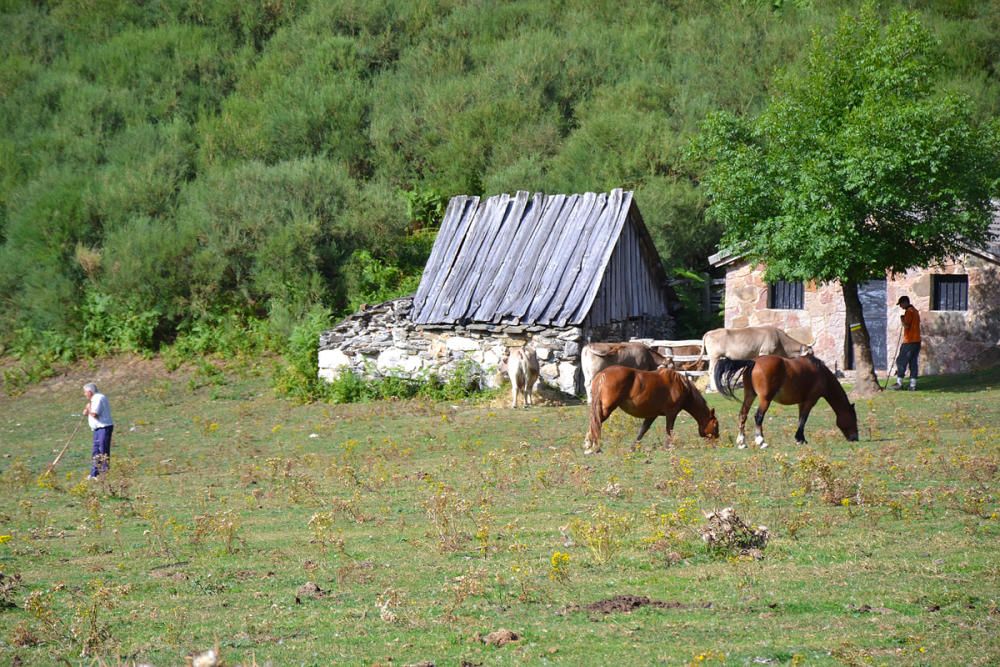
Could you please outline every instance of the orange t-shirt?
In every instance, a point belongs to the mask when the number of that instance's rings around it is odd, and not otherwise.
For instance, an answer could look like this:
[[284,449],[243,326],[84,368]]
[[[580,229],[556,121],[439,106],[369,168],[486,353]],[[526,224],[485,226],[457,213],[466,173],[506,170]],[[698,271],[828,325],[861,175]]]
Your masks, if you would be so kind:
[[903,343],[915,343],[921,341],[920,324],[920,318],[919,313],[916,308],[911,305],[904,312],[902,316],[903,334],[902,339]]

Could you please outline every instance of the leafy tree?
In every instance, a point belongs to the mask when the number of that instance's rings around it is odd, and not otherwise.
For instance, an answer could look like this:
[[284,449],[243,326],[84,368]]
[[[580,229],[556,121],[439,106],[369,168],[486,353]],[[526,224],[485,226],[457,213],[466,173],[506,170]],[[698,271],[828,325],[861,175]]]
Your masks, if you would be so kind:
[[804,68],[783,78],[773,99],[758,117],[745,119],[721,112],[706,122],[694,152],[710,161],[703,183],[710,201],[709,214],[724,224],[723,245],[738,250],[751,262],[765,262],[767,279],[840,281],[849,321],[863,323],[854,339],[859,393],[871,393],[878,388],[858,294],[859,283],[928,264],[960,253],[960,243],[983,242],[991,217],[991,193],[995,193],[1000,166],[997,128],[977,126],[966,98],[935,87],[941,70],[938,45],[913,13],[896,12],[883,24],[873,5],[867,4],[855,15],[845,14],[832,34],[814,37]]

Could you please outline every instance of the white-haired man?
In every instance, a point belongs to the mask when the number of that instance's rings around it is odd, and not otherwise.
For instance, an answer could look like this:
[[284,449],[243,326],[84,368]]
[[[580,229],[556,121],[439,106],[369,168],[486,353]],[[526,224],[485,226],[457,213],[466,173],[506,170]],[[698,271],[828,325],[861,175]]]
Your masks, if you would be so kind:
[[99,392],[97,386],[93,383],[88,383],[82,388],[87,399],[87,404],[82,415],[87,416],[89,425],[93,432],[92,467],[89,478],[95,478],[107,471],[110,465],[111,445],[113,426],[110,405],[107,397]]

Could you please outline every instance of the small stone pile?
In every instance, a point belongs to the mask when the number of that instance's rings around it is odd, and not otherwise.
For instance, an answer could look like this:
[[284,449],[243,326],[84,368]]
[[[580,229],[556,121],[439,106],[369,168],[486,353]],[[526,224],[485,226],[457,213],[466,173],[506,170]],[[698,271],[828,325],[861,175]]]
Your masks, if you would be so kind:
[[733,507],[727,507],[721,510],[704,514],[709,524],[700,529],[702,538],[711,550],[742,556],[749,556],[757,560],[763,559],[763,551],[770,537],[769,529],[765,526],[759,526],[755,529],[750,528],[736,513]]

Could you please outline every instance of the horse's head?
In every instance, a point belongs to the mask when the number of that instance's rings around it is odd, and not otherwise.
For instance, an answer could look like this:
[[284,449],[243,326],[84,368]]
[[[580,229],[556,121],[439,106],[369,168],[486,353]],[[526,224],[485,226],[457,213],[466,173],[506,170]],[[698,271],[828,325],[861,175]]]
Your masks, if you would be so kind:
[[858,441],[859,437],[857,414],[855,405],[852,403],[846,408],[836,413],[836,422],[838,427],[848,441]]
[[714,409],[709,409],[708,417],[703,424],[699,424],[699,436],[716,440],[719,436],[719,422],[716,416]]

